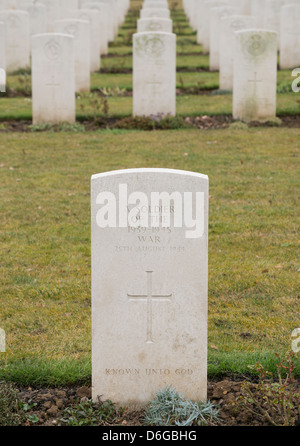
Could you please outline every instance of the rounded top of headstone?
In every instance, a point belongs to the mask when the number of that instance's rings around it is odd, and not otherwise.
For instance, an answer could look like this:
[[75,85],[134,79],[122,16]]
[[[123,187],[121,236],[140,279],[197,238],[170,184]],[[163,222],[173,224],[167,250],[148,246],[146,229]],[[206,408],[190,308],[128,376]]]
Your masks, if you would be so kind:
[[166,175],[169,174],[175,174],[181,176],[191,176],[200,178],[208,181],[208,176],[200,173],[176,169],[160,168],[133,168],[131,169],[124,169],[106,172],[92,175],[92,180],[94,180],[107,176],[121,175],[132,174],[140,174],[142,173],[149,174],[149,173]]

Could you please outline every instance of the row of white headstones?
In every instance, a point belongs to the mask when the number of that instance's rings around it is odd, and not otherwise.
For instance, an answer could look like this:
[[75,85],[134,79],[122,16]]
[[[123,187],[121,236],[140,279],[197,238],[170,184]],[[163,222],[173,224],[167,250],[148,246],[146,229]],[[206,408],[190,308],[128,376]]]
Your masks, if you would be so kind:
[[0,0],[0,67],[2,71],[10,73],[31,67],[32,71],[33,117],[33,123],[50,122],[75,122],[75,91],[90,91],[90,74],[100,69],[101,63],[101,56],[108,53],[108,44],[114,40],[129,8],[130,0],[41,0],[37,2],[26,0]]
[[[75,91],[90,91],[90,73],[100,69],[100,55],[107,53],[108,43],[112,41],[128,10],[128,0],[103,0],[91,2],[72,0],[65,0],[54,8],[55,2],[43,0],[46,5],[28,3],[21,0],[13,0],[17,6],[29,10],[0,10],[0,35],[0,68],[1,64],[1,53],[6,55],[8,71],[28,66],[30,55],[32,59],[33,123],[75,121]],[[198,39],[204,42],[204,37],[209,39],[210,69],[220,71],[220,89],[233,91],[233,118],[246,121],[272,119],[276,114],[276,93],[278,34],[273,30],[256,29],[256,18],[246,14],[245,2],[238,2],[244,9],[227,6],[222,2],[194,0],[185,0],[184,7],[192,25],[201,21],[209,27],[199,38],[201,28],[198,29]],[[145,0],[141,9],[137,32],[133,37],[133,116],[176,115],[176,36],[172,31],[172,22],[167,0]],[[295,55],[300,47],[294,44],[299,34],[295,28],[299,15],[300,4],[285,5],[282,10],[293,14],[293,19],[282,27],[290,38],[286,53],[293,53],[295,67],[299,61]],[[46,10],[46,32],[37,34],[33,24],[42,24],[40,12]],[[28,28],[31,22],[31,48]],[[71,1],[75,9],[67,9]],[[198,13],[193,15],[192,5]],[[6,45],[1,45],[6,39]]]
[[[220,89],[233,92],[233,117],[244,121],[273,119],[276,115],[276,93],[278,50],[280,48],[281,68],[294,68],[300,65],[300,0],[266,0],[261,12],[256,1],[228,0],[221,1],[193,0],[186,0],[183,5],[192,27],[197,31],[197,40],[209,54],[210,71],[219,71]],[[175,114],[174,81],[174,38],[156,34],[151,37],[137,34],[134,38],[134,114]],[[166,21],[170,14],[162,6],[155,11],[156,18],[161,17],[160,26],[166,32],[168,27]],[[270,29],[260,28],[261,15],[265,18],[264,22]],[[159,46],[163,48],[163,40],[168,49],[164,52],[158,50]],[[142,76],[143,68],[147,74]],[[149,54],[154,55],[150,61]]]

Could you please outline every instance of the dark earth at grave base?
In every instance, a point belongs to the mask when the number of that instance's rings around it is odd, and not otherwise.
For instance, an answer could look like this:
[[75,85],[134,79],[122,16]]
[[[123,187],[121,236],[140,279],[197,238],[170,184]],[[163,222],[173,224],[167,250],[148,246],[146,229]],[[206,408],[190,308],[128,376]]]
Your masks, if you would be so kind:
[[[36,404],[32,409],[27,412],[27,417],[31,418],[36,415],[35,420],[40,420],[32,422],[27,420],[24,425],[29,426],[35,425],[42,426],[56,426],[65,425],[61,421],[64,409],[70,407],[75,404],[82,403],[89,401],[91,397],[91,388],[86,386],[78,387],[44,388],[27,388],[19,389],[19,399],[31,405]],[[219,426],[270,426],[271,424],[266,417],[257,416],[247,409],[241,406],[237,407],[235,403],[238,401],[242,394],[242,384],[244,381],[227,379],[225,377],[222,381],[208,382],[208,399],[213,405],[219,409],[219,413],[220,421],[213,424]],[[142,422],[144,414],[143,410],[136,410],[132,411],[127,408],[114,424],[102,423],[106,426],[143,426]],[[276,415],[270,409],[269,413],[272,415],[272,419],[280,425],[280,422]],[[295,416],[293,425],[300,425],[299,417]],[[253,381],[251,388],[255,392],[256,385]],[[262,402],[263,395],[259,395],[257,400]],[[300,390],[300,384],[298,381],[298,387]]]
[[[159,120],[154,127],[149,122],[148,125],[143,121],[129,117],[121,119],[107,118],[100,118],[96,121],[84,121],[80,123],[87,131],[96,131],[100,129],[119,129],[164,130],[172,129],[172,126],[165,125],[161,122]],[[203,116],[189,117],[182,118],[182,123],[192,127],[204,130],[224,129],[230,127],[234,122],[231,116],[225,115],[212,116],[202,115]],[[271,126],[293,128],[300,128],[300,115],[296,115],[294,116],[280,116],[280,121],[261,123],[263,122],[252,122],[248,124],[248,127],[269,127]],[[0,133],[21,132],[32,132],[32,121],[23,121],[11,120],[9,121],[3,121],[1,124]],[[53,131],[60,131],[60,126],[52,126]]]

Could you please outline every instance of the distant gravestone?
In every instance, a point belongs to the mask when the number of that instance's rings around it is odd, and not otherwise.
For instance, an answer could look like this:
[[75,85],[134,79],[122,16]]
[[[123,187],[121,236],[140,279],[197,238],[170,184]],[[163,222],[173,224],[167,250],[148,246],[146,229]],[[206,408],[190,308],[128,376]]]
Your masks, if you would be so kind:
[[90,22],[76,19],[65,19],[54,22],[54,29],[56,33],[69,34],[74,37],[75,61],[75,92],[90,91]]
[[60,15],[60,0],[39,0],[39,2],[44,4],[46,6],[47,12],[47,31],[48,33],[53,31],[53,22],[61,18]]
[[55,33],[48,34],[41,34],[32,36],[32,94],[33,124],[48,123],[55,124],[65,122],[73,123],[75,120],[75,67],[74,44],[74,36]]
[[0,10],[4,10],[8,8],[7,4],[7,0],[0,0]]
[[133,35],[133,116],[145,116],[161,114],[168,115],[176,115],[176,35],[171,33],[155,32],[138,33]]
[[280,69],[293,69],[300,66],[300,4],[290,4],[282,7],[281,11],[280,32]]
[[5,36],[6,38],[5,27],[5,23],[0,21],[0,68],[3,68],[1,69],[6,70],[6,47],[5,42],[6,44]]
[[247,122],[254,121],[264,121],[276,117],[276,94],[277,72],[277,33],[270,31],[253,29],[253,30],[237,31],[234,60],[233,112],[233,118]]
[[254,29],[256,21],[254,17],[243,15],[233,15],[221,19],[220,24],[220,63],[219,78],[220,80],[219,85],[221,90],[233,90],[233,66],[234,56],[235,36],[235,32],[239,30],[248,29]]
[[[208,52],[210,48],[210,12],[212,8],[216,7],[220,7],[224,5],[224,2],[220,1],[214,1],[210,0],[204,2],[199,5],[199,10],[198,14],[203,18],[198,20],[197,29],[197,41],[202,44],[204,52]],[[201,25],[199,24],[199,20],[201,20]]]
[[146,18],[158,17],[165,18],[170,18],[170,13],[169,9],[165,8],[145,8],[140,11],[140,17],[141,19]]
[[210,13],[210,23],[209,27],[210,31],[209,44],[209,61],[210,71],[215,71],[219,70],[220,64],[220,22],[222,18],[227,17],[236,13],[235,9],[229,6],[223,6],[211,8]]
[[109,13],[109,7],[107,3],[97,2],[85,2],[81,5],[83,9],[92,9],[97,10],[100,14],[100,21],[99,25],[100,35],[100,54],[103,55],[107,55],[108,53],[109,32],[108,28],[109,20],[108,21]]
[[109,399],[120,404],[143,404],[149,401],[158,390],[173,385],[177,391],[194,400],[207,400],[207,312],[208,240],[208,177],[197,173],[162,169],[134,169],[94,175],[91,181],[92,255],[92,386],[93,400],[100,396],[105,400]]
[[0,328],[0,353],[5,353],[6,351],[6,335],[4,330]]
[[6,66],[7,72],[12,72],[22,68],[28,68],[30,64],[30,28],[29,15],[26,11],[14,10],[0,10],[0,21],[5,22],[6,38]]
[[278,35],[278,50],[280,46],[280,14],[281,8],[286,2],[286,0],[264,0],[264,15],[263,13],[264,20],[264,24],[263,28],[269,30],[276,31]]
[[153,18],[139,19],[137,22],[137,29],[138,33],[141,32],[148,32],[159,31],[172,33],[173,27],[173,23],[171,19],[155,17]]
[[100,52],[101,45],[100,41],[101,37],[101,30],[100,26],[101,22],[101,17],[100,12],[94,9],[87,9],[83,8],[83,9],[74,10],[70,11],[70,17],[90,22],[90,71],[94,72],[99,70],[101,66],[101,50]]
[[68,15],[69,10],[79,9],[79,0],[60,0],[60,18],[62,19],[69,18]]
[[143,3],[143,8],[160,8],[158,9],[168,8],[168,3],[165,1],[147,1]]
[[5,24],[2,22],[0,22],[0,93],[2,93],[6,91],[6,66],[5,47]]
[[265,0],[251,0],[251,16],[257,17],[256,18],[256,27],[260,29],[263,29],[264,27],[264,16],[265,4]]
[[113,43],[115,35],[116,31],[116,26],[117,20],[116,22],[117,15],[117,11],[116,6],[112,0],[101,0],[101,3],[105,3],[108,9],[107,26],[107,33],[108,41]]
[[29,13],[30,21],[30,35],[45,33],[47,30],[47,9],[45,5],[40,3],[35,3],[26,2],[22,3],[22,9],[23,9]]

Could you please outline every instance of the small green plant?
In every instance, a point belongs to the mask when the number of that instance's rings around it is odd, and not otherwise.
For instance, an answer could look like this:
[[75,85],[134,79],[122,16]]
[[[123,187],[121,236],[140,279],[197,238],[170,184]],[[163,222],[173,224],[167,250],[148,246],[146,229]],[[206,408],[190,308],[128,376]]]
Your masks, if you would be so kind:
[[21,425],[25,420],[25,414],[19,402],[17,395],[17,391],[12,384],[1,381],[0,384],[0,426],[14,426]]
[[40,124],[35,124],[29,125],[29,128],[31,132],[36,132],[49,131],[53,130],[53,126],[49,123],[44,123]]
[[295,353],[291,353],[286,359],[279,359],[277,366],[277,377],[274,377],[272,373],[266,370],[259,362],[250,368],[258,374],[258,384],[256,385],[247,381],[243,383],[243,394],[235,404],[240,408],[246,409],[263,421],[274,426],[290,426],[295,425],[296,421],[300,419],[300,393],[299,388],[293,374],[294,370]]
[[69,426],[95,426],[113,424],[119,417],[122,410],[118,411],[113,403],[109,400],[102,402],[101,401],[95,402],[91,400],[75,404],[72,406],[65,409],[60,420],[60,425]]
[[103,97],[121,97],[125,96],[126,92],[126,89],[121,89],[121,88],[117,86],[118,87],[110,87],[98,89]]
[[192,402],[191,400],[187,400],[172,387],[167,387],[156,393],[156,398],[151,401],[146,411],[143,424],[150,426],[192,426],[214,424],[219,420],[218,415],[218,410],[209,402]]

